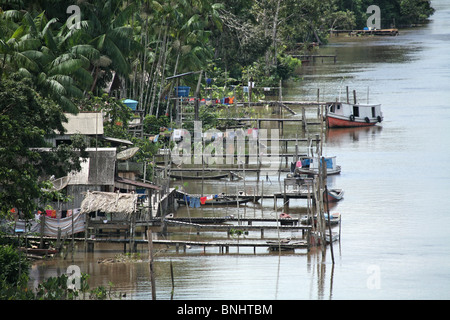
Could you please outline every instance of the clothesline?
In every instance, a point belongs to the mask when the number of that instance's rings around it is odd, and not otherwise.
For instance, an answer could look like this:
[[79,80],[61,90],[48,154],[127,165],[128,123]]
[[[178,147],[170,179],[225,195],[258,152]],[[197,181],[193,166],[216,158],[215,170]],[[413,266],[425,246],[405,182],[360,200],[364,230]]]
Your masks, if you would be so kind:
[[206,203],[206,201],[211,201],[219,197],[218,196],[217,194],[215,195],[211,195],[200,197],[191,196],[185,195],[183,197],[184,201],[189,204],[189,207],[194,208],[198,208]]
[[56,237],[58,234],[58,229],[60,229],[62,235],[71,235],[71,234],[85,231],[85,214],[81,213],[81,211],[78,207],[77,209],[69,210],[65,218],[52,218],[53,212],[46,212],[45,216],[46,216],[43,227],[42,229],[41,220],[44,214],[35,214],[35,219],[26,221],[24,220],[20,220],[16,221],[14,230],[10,230],[16,232],[20,230],[20,232],[41,234],[41,231],[44,236],[51,236]]

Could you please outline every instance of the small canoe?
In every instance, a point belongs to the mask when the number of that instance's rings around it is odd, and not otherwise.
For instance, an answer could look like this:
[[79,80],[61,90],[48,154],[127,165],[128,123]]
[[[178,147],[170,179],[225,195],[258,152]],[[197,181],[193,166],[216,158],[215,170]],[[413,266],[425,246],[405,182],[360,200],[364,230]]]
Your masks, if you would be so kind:
[[[341,214],[339,213],[333,213],[330,215],[330,219],[328,219],[328,214],[324,213],[326,214],[324,216],[326,225],[328,225],[328,221],[330,222],[330,226],[338,225],[340,223],[341,219]],[[311,225],[311,218],[309,218],[306,216],[304,216],[301,220],[301,224],[304,225]],[[317,221],[317,216],[315,216],[314,218],[314,222],[316,225]]]
[[341,200],[342,199],[343,199],[344,192],[343,189],[329,189],[327,194],[328,202],[336,202]]
[[57,249],[49,249],[31,248],[26,248],[22,247],[18,250],[22,252],[27,252],[28,254],[37,255],[46,255],[55,254],[59,252]]
[[[259,200],[262,196],[239,196],[237,200],[235,196],[228,196],[226,197],[221,197],[215,198],[211,200],[205,201],[204,205],[236,205],[237,203],[242,204],[249,202],[255,201],[255,202]],[[177,199],[178,204],[189,205],[189,200],[185,202],[185,199]]]
[[182,180],[180,179],[189,180],[202,180],[202,179],[206,180],[210,180],[226,178],[230,175],[226,174],[216,174],[210,175],[206,174],[202,175],[201,173],[196,175],[188,174],[174,174],[172,173],[168,175],[172,178]]

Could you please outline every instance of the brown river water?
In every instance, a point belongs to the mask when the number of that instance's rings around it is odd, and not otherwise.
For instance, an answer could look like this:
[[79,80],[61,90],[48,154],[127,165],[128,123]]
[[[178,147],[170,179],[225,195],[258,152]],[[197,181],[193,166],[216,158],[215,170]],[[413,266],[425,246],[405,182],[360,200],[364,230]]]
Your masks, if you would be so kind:
[[[173,266],[175,287],[172,299],[196,300],[250,299],[258,300],[327,299],[450,299],[450,169],[448,165],[450,156],[450,1],[434,1],[435,13],[427,25],[401,31],[398,37],[332,37],[330,44],[321,48],[320,54],[338,55],[336,64],[330,59],[303,68],[304,80],[287,84],[283,94],[285,100],[315,100],[319,87],[321,100],[334,100],[345,95],[345,86],[357,91],[359,101],[366,102],[368,91],[370,102],[381,102],[384,120],[380,125],[367,129],[335,129],[327,131],[323,154],[336,157],[343,170],[340,175],[328,177],[328,187],[345,189],[344,199],[331,210],[342,214],[341,241],[334,244],[334,267],[328,249],[323,260],[321,252],[270,253],[264,248],[259,248],[254,255],[253,248],[230,249],[230,254],[220,254],[217,248],[188,248],[186,253],[176,253],[174,249],[159,248],[155,256],[155,270],[157,299],[171,300],[170,261]],[[127,294],[124,299],[141,300],[152,299],[146,246],[138,248],[142,262],[98,264],[97,259],[112,257],[122,252],[122,247],[110,245],[98,246],[95,253],[85,253],[80,243],[74,258],[58,259],[36,263],[32,269],[33,283],[47,277],[65,273],[69,265],[78,265],[82,272],[90,275],[90,287],[114,285],[113,289]],[[250,217],[275,217],[272,200],[263,199],[263,206],[250,204],[238,210],[234,207],[190,209],[180,208],[177,215],[224,216],[232,214]],[[205,181],[204,193],[236,192],[237,188],[243,189],[243,182]],[[185,233],[177,229],[168,237],[200,240],[210,237],[225,237],[224,233]],[[265,192],[271,193],[283,190],[276,175],[271,175],[264,185]],[[306,200],[293,200],[290,205],[290,214],[295,217],[305,212]],[[246,191],[258,190],[255,176],[247,173]],[[189,182],[186,188],[190,193],[200,192],[200,182]],[[285,126],[285,135],[292,137],[299,132],[297,126]],[[259,231],[247,234],[246,238],[259,237]],[[282,237],[295,236],[295,232],[287,231]],[[267,238],[277,231],[266,232]]]

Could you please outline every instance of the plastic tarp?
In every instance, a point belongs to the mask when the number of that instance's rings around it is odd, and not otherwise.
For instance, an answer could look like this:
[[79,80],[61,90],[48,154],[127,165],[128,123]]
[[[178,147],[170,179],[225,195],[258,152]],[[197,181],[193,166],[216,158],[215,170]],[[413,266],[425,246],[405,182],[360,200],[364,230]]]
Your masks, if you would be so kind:
[[[43,235],[46,236],[57,237],[59,227],[61,230],[61,235],[71,235],[72,233],[85,232],[85,215],[80,212],[80,209],[74,209],[72,215],[68,217],[64,218],[54,219],[56,218],[45,217],[45,221],[43,231]],[[24,220],[18,220],[15,224],[15,230],[13,231],[20,232],[34,233],[41,234],[42,229],[41,224],[41,220],[43,217],[43,215],[36,214],[35,219],[26,221]],[[73,222],[73,228],[72,225],[72,220]]]

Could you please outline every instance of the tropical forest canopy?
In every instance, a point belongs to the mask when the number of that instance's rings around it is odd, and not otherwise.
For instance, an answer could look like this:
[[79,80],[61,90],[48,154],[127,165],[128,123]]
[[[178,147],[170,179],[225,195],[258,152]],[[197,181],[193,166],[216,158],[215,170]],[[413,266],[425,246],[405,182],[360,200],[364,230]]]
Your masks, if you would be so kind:
[[[287,54],[302,44],[326,42],[330,28],[339,29],[363,28],[370,14],[366,13],[367,8],[374,4],[381,8],[382,27],[416,24],[424,21],[433,11],[429,1],[417,0],[282,0],[113,0],[103,1],[81,0],[1,0],[0,39],[1,77],[6,78],[14,72],[31,79],[36,90],[43,95],[54,100],[66,111],[76,112],[78,108],[73,98],[83,98],[89,94],[100,95],[115,80],[113,88],[120,88],[120,99],[125,97],[137,100],[151,114],[165,112],[155,107],[159,98],[167,95],[165,78],[185,72],[203,70],[208,74],[224,81],[230,78],[238,82],[249,76],[249,68],[275,80],[284,79],[292,74],[292,63]],[[196,81],[196,75],[182,79],[194,86]],[[79,16],[73,17],[78,12],[66,9],[75,4],[79,9]]]

